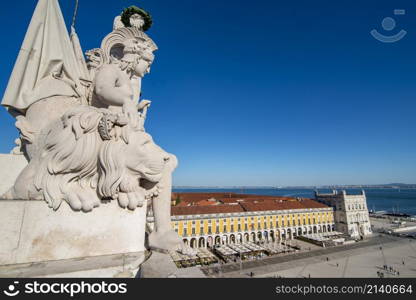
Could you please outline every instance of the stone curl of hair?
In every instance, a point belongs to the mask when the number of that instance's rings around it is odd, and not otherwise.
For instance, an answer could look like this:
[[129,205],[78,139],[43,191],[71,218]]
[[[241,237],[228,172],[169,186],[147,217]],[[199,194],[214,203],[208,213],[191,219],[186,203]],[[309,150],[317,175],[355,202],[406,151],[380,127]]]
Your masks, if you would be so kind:
[[40,161],[40,166],[34,181],[36,188],[43,193],[43,197],[50,207],[57,211],[63,200],[68,201],[67,196],[73,188],[81,188],[94,187],[94,181],[97,169],[97,156],[102,141],[97,129],[99,122],[103,115],[96,109],[81,107],[76,107],[67,112],[61,119],[57,121],[48,133],[44,144],[41,150]]
[[53,125],[46,135],[44,145],[41,150],[40,158],[40,165],[34,179],[35,186],[43,195],[44,200],[56,211],[64,201],[69,202],[68,196],[74,193],[81,194],[87,189],[94,191],[100,199],[111,198],[115,196],[124,177],[125,167],[123,157],[120,153],[120,146],[126,145],[126,140],[122,138],[103,141],[98,129],[100,122],[104,115],[101,110],[91,107],[80,106],[72,109]]

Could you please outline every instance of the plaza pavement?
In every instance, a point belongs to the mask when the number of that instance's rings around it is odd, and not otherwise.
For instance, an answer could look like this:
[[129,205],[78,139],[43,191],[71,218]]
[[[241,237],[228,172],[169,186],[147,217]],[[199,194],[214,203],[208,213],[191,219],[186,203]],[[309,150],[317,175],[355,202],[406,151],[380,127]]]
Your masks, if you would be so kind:
[[[239,263],[221,266],[219,273],[218,268],[212,267],[204,270],[208,277],[249,277],[252,271],[255,277],[288,277],[292,278],[307,277],[333,278],[342,277],[358,277],[377,278],[377,271],[383,272],[386,278],[407,277],[416,277],[416,240],[411,240],[404,238],[382,235],[377,235],[369,239],[355,244],[315,250],[284,256],[269,257],[262,260],[243,262],[241,272]],[[400,273],[399,277],[382,269],[384,264],[392,267]],[[403,266],[403,259],[405,263]]]

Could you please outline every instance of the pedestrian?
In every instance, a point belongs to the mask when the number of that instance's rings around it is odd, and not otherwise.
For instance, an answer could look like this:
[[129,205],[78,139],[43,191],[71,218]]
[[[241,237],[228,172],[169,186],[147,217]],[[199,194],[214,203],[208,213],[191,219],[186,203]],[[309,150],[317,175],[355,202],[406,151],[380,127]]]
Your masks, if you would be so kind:
[[402,265],[405,265],[405,261],[403,259],[402,261]]
[[336,266],[339,267],[339,263],[337,263]]
[[327,256],[326,259],[327,263],[329,260],[329,258]]
[[398,276],[400,276],[400,272],[398,270],[397,275]]

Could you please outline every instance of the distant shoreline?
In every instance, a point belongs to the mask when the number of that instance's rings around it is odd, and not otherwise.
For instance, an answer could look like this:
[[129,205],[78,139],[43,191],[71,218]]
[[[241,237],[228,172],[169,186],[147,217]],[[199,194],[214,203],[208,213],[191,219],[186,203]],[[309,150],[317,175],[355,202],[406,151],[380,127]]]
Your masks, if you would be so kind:
[[173,193],[220,193],[225,194],[229,193],[274,196],[279,196],[296,198],[296,197],[313,199],[315,196],[314,192],[317,190],[324,193],[333,190],[346,190],[349,195],[360,194],[363,189],[366,195],[368,208],[373,211],[383,211],[395,213],[405,213],[416,217],[416,188],[381,186],[331,186],[309,187],[294,187],[296,188],[284,187],[279,188],[273,187],[181,187],[177,186],[173,188]]
[[410,190],[416,189],[416,183],[415,185],[401,186],[381,186],[375,185],[377,186],[369,185],[351,186],[347,185],[343,186],[289,186],[281,187],[247,186],[226,186],[222,187],[218,186],[174,186],[173,189],[236,189],[234,190],[243,189],[270,189],[280,190],[291,189],[303,189],[307,190],[322,189],[412,189]]

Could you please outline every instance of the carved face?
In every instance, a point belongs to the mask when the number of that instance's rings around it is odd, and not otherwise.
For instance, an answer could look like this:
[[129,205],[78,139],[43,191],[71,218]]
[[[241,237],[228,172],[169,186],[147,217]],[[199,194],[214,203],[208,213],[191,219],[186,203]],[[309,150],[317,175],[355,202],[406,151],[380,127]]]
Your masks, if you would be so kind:
[[87,61],[87,65],[89,69],[93,68],[97,68],[101,66],[103,62],[103,57],[102,50],[100,49],[93,49],[86,52]]
[[139,175],[140,177],[152,182],[156,182],[160,181],[164,169],[170,157],[169,154],[156,145],[150,135],[141,131],[135,131],[130,137],[129,142],[125,147],[125,151],[123,155],[125,156],[125,163],[128,170],[134,174]]
[[128,62],[132,67],[133,74],[139,77],[143,77],[150,72],[150,67],[154,59],[154,55],[147,41],[139,39],[132,39],[124,43],[124,47],[123,51],[124,53],[122,61]]
[[148,73],[150,72],[150,68],[152,63],[154,59],[154,55],[147,44],[146,43],[142,44],[137,43],[139,44],[136,44],[136,49],[139,49],[140,55],[138,56],[134,71],[137,76],[142,77]]

